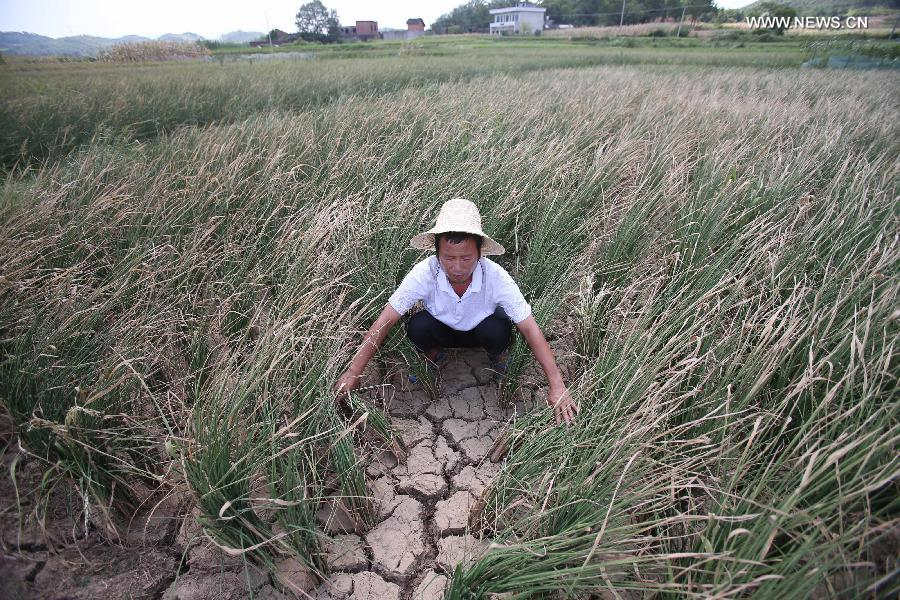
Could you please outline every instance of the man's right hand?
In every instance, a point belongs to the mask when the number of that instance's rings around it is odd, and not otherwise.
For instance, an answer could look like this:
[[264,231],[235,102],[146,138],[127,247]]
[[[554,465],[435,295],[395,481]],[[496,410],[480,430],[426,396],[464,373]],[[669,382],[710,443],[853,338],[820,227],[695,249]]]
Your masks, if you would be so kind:
[[360,383],[360,376],[354,373],[349,369],[339,378],[334,387],[334,391],[336,394],[347,393],[359,387]]
[[333,386],[335,394],[347,393],[359,387],[362,373],[368,363],[393,326],[399,321],[400,316],[388,302],[366,335],[347,369]]

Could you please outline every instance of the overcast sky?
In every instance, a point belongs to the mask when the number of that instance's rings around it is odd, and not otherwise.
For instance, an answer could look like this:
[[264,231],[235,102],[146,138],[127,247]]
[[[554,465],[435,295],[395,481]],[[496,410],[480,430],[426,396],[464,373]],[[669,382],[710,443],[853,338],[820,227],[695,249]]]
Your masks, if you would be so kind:
[[[154,38],[166,33],[192,32],[209,39],[215,39],[227,32],[238,30],[266,32],[274,28],[295,32],[294,16],[305,0],[155,0],[151,2],[142,0],[0,0],[0,31],[26,31],[56,38],[73,35],[92,35],[112,38],[131,34]],[[326,7],[336,10],[341,24],[351,24],[357,20],[376,20],[381,28],[405,28],[406,18],[422,17],[428,27],[441,15],[462,4],[465,0],[388,0],[379,2],[370,0],[322,0]],[[718,6],[735,7],[747,4],[752,0],[718,0]]]

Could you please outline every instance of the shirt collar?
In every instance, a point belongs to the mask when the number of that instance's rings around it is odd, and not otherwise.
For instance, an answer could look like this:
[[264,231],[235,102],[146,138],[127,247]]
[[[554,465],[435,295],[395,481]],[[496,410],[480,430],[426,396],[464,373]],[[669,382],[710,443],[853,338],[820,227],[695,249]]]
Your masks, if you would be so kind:
[[471,283],[467,291],[471,291],[473,293],[479,292],[482,287],[483,271],[481,259],[479,258],[477,262],[472,276],[473,278]]
[[[483,277],[483,272],[482,259],[479,257],[472,275],[472,280],[466,292],[476,293],[480,291],[482,287]],[[437,261],[439,271],[438,278],[438,285],[440,289],[448,293],[456,294],[445,273],[438,259]]]

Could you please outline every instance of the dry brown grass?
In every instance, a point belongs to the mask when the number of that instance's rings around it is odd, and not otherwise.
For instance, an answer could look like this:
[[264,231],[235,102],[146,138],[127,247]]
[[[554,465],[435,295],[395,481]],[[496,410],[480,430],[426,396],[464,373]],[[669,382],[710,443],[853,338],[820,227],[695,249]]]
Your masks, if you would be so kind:
[[[642,37],[656,31],[664,31],[668,35],[674,35],[680,26],[678,22],[666,21],[622,26],[582,27],[577,27],[569,29],[555,29],[545,30],[542,35],[548,37],[566,39],[570,40],[574,38],[590,38],[603,39],[615,37]],[[700,27],[684,21],[681,25],[682,36],[687,31],[695,30]]]
[[195,59],[211,56],[211,51],[203,46],[195,43],[167,41],[145,41],[147,42],[130,43],[114,45],[98,54],[98,60],[105,62],[133,62],[156,61]]

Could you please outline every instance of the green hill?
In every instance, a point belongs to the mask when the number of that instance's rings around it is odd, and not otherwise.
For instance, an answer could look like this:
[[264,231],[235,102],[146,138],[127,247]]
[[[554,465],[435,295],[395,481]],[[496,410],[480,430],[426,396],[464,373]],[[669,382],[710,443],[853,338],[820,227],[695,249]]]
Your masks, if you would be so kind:
[[204,39],[203,37],[197,34],[189,32],[179,34],[174,34],[168,33],[156,38],[160,41],[183,42],[196,42]]
[[[14,55],[35,55],[78,56],[83,57],[96,55],[100,50],[116,44],[150,41],[151,38],[133,35],[116,38],[108,38],[83,35],[54,38],[27,32],[1,31],[0,36],[0,53]],[[189,33],[182,34],[165,34],[156,39],[163,41],[196,41],[203,38],[197,34]]]

